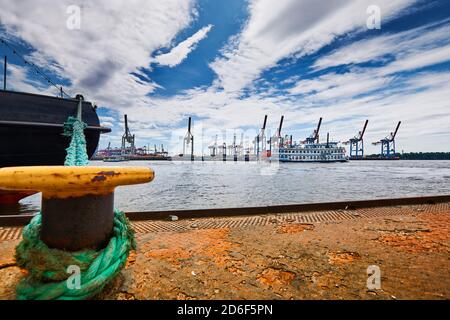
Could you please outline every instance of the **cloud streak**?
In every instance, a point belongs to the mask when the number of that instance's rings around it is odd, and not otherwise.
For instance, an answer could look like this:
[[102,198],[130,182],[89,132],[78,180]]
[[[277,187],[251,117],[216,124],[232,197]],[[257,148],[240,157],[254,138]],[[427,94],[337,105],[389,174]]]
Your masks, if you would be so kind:
[[213,26],[209,25],[204,27],[199,30],[193,35],[180,43],[169,52],[164,54],[161,54],[155,57],[154,61],[159,65],[173,67],[178,65],[184,61],[187,57],[196,47],[199,42],[205,38]]

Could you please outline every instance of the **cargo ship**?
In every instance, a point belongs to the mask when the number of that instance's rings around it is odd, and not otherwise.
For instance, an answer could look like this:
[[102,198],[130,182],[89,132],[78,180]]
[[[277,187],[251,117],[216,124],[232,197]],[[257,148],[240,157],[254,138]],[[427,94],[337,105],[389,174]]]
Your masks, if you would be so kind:
[[[79,102],[80,96],[73,98],[64,98],[28,93],[3,90],[0,94],[0,143],[1,147],[0,160],[0,167],[51,165],[64,165],[66,150],[70,143],[70,138],[63,135],[63,126],[69,116],[76,116]],[[82,106],[82,119],[87,125],[85,133],[88,157],[91,158],[97,148],[101,133],[111,132],[110,128],[101,127],[95,105],[83,99]],[[29,193],[11,192],[0,189],[0,204],[15,203],[24,197],[30,195]]]

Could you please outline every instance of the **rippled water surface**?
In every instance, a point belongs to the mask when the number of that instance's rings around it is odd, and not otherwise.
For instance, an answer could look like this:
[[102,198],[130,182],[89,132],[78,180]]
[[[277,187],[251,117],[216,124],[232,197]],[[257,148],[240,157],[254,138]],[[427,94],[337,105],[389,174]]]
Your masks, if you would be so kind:
[[[450,194],[450,161],[353,161],[346,163],[325,164],[319,163],[274,163],[270,164],[222,162],[125,162],[113,164],[123,166],[151,166],[156,174],[154,181],[147,184],[116,188],[115,199],[115,207],[127,211],[149,211],[167,209],[187,209],[254,206],[351,200],[446,194]],[[22,200],[19,206],[8,210],[18,211],[25,213],[40,209],[40,193]],[[92,165],[111,166],[112,163],[92,162]]]

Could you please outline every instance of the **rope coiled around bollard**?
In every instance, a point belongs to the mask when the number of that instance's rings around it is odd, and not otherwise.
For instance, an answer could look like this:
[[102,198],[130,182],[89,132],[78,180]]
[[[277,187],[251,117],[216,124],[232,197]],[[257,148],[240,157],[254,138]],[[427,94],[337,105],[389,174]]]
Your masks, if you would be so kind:
[[[127,259],[131,249],[136,247],[134,233],[127,218],[123,212],[115,210],[113,235],[106,247],[100,251],[89,250],[76,252],[69,252],[62,250],[50,248],[40,240],[41,215],[37,214],[23,230],[23,239],[16,249],[16,259],[18,266],[29,271],[28,276],[22,279],[16,288],[17,299],[40,300],[48,300],[52,299],[63,300],[79,300],[92,297],[101,292],[107,283],[115,277],[125,265]],[[68,281],[71,274],[67,272],[67,267],[72,265],[79,266],[81,273],[80,284],[79,288],[72,288]]]

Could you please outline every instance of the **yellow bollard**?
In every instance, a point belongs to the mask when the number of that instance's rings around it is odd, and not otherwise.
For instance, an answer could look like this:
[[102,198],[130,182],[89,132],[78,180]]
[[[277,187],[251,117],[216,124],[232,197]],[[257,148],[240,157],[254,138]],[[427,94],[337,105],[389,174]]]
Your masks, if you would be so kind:
[[38,166],[36,167],[13,167],[0,169],[0,189],[13,190],[30,190],[42,192],[42,214],[41,240],[46,243],[48,247],[73,251],[88,249],[98,250],[106,246],[113,232],[114,210],[113,206],[114,196],[114,189],[118,186],[144,183],[152,181],[154,177],[154,172],[151,168],[139,167],[104,167],[48,166]]

